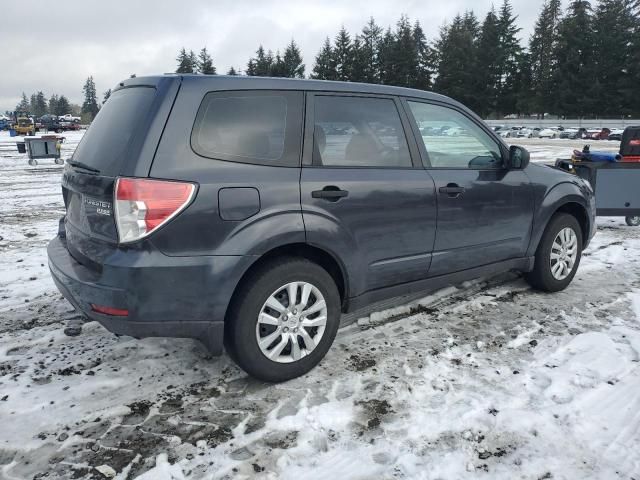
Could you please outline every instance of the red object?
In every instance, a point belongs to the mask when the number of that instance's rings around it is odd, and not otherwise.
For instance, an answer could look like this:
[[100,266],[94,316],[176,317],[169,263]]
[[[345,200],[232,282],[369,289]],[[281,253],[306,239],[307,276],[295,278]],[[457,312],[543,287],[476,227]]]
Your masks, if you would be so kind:
[[132,241],[147,235],[181,211],[190,201],[195,190],[195,186],[191,183],[132,178],[119,178],[117,182],[116,195],[117,218],[121,241]]
[[624,156],[621,161],[622,162],[636,162],[640,163],[640,156]]
[[93,311],[99,313],[112,316],[128,316],[129,314],[128,309],[122,309],[111,307],[92,304],[91,303],[91,307]]
[[640,146],[640,139],[632,139],[629,141],[629,145],[634,146]]

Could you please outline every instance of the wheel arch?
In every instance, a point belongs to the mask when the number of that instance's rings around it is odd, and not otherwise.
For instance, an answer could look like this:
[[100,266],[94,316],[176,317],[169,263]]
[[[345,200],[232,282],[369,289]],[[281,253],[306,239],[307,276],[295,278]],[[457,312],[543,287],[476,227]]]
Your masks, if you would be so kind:
[[290,243],[273,248],[260,256],[251,264],[243,274],[237,284],[228,305],[225,315],[225,323],[226,321],[232,304],[238,300],[237,296],[243,287],[256,271],[269,263],[281,258],[292,257],[304,258],[317,264],[323,268],[330,274],[337,286],[341,302],[341,310],[343,310],[348,296],[348,281],[345,267],[337,258],[334,254],[326,250],[307,243]]
[[557,185],[547,193],[538,209],[534,222],[531,239],[527,253],[528,256],[534,256],[544,232],[554,215],[558,213],[566,213],[575,217],[581,228],[583,244],[583,248],[588,244],[592,225],[586,200],[576,185],[567,182]]

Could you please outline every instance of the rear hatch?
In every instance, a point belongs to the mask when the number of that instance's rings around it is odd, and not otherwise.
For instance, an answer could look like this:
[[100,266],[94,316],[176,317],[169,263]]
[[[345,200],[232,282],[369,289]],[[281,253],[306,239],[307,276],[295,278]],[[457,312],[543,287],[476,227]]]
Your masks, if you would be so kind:
[[160,136],[179,86],[179,77],[158,77],[143,79],[134,79],[121,83],[101,109],[65,167],[62,180],[62,188],[66,211],[64,226],[67,247],[74,258],[84,265],[95,270],[100,270],[104,259],[117,248],[118,236],[114,214],[113,197],[115,181],[118,176],[147,177]]

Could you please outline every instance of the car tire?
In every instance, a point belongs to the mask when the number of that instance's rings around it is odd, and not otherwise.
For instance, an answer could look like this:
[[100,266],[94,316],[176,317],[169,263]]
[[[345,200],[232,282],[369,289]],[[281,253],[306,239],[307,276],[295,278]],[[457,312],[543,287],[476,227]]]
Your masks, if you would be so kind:
[[640,216],[626,216],[625,219],[626,224],[629,226],[634,226],[632,227],[639,226],[640,226]]
[[575,275],[580,262],[582,250],[582,230],[576,218],[570,214],[558,213],[551,218],[542,236],[535,255],[535,261],[533,270],[525,274],[525,279],[533,288],[548,292],[556,292],[565,289],[570,283]]
[[[246,372],[257,379],[269,382],[283,382],[303,375],[316,366],[326,354],[334,340],[339,326],[341,309],[340,295],[331,274],[317,264],[303,258],[287,257],[267,263],[252,274],[250,280],[244,283],[234,297],[225,326],[225,345],[231,357]],[[293,290],[296,299],[293,303],[288,300]],[[323,301],[326,308],[316,311]]]

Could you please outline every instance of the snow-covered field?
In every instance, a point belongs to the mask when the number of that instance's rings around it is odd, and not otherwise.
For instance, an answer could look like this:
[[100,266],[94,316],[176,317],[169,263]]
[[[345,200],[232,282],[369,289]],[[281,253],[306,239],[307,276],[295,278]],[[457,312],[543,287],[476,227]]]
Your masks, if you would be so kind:
[[[376,314],[342,330],[324,362],[305,377],[275,386],[251,380],[225,356],[211,359],[200,345],[189,340],[115,338],[96,323],[86,324],[79,337],[66,337],[62,331],[66,321],[77,317],[70,305],[58,294],[48,274],[45,247],[64,211],[59,184],[61,168],[48,161],[31,168],[4,131],[0,139],[0,479],[229,479],[233,478],[300,479],[609,479],[640,479],[640,229],[627,227],[621,219],[600,219],[599,231],[583,259],[576,279],[566,291],[552,295],[532,291],[516,275],[505,275],[440,291],[412,305]],[[567,140],[518,140],[531,149],[533,161],[552,160],[582,146]],[[68,157],[82,134],[70,132],[62,154]],[[593,149],[618,149],[617,142],[593,142]]]

